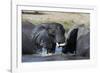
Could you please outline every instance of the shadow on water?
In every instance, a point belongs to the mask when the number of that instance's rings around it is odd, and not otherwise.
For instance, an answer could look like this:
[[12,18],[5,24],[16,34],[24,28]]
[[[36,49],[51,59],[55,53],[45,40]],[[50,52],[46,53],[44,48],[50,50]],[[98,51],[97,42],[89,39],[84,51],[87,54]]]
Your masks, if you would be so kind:
[[22,62],[37,62],[50,61],[58,61],[71,60],[77,60],[88,59],[90,59],[85,57],[84,59],[84,57],[74,56],[76,55],[66,54],[67,55],[63,54],[55,54],[50,56],[46,56],[32,55],[23,55],[22,58]]

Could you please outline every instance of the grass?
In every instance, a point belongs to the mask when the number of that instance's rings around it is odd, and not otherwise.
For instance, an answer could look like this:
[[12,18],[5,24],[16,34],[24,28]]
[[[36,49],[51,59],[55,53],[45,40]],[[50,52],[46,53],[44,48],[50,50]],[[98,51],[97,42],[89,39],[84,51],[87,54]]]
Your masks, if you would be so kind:
[[[23,22],[25,20],[27,20],[32,23],[36,25],[37,24],[45,23],[50,22],[55,22],[60,23],[65,27],[63,28],[68,29],[75,25],[84,24],[88,27],[90,26],[90,14],[88,13],[78,13],[68,12],[70,13],[66,12],[67,13],[63,12],[42,12],[41,16],[40,14],[34,14],[34,10],[32,15],[32,11],[31,10],[31,14],[26,14],[28,13],[24,14],[26,13],[22,14],[22,18]],[[29,10],[28,12],[30,12]]]

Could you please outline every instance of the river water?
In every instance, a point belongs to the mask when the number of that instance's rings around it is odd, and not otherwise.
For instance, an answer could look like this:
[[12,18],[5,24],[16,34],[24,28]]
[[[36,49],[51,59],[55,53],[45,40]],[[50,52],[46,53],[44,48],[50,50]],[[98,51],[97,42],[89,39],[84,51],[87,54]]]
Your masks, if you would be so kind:
[[27,55],[22,55],[22,62],[38,62],[51,61],[59,61],[72,60],[80,60],[89,59],[87,58],[82,57],[78,56],[77,56],[73,54],[67,53],[69,54],[63,54],[61,53],[61,49],[57,50],[57,48],[55,54],[43,56],[41,54],[37,54]]
[[71,60],[81,60],[86,59],[88,58],[78,57],[77,57],[73,55],[67,55],[55,54],[57,55],[46,56],[32,55],[23,55],[22,58],[22,62],[37,62],[50,61],[58,61]]

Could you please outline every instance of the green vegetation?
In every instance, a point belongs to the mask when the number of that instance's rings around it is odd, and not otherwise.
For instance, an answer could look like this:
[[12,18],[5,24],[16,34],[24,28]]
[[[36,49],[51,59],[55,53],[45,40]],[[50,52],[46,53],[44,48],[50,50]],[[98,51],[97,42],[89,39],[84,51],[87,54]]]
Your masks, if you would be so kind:
[[[39,12],[39,11],[28,11],[28,12],[27,14],[27,10],[25,14],[25,10],[24,13],[22,15],[22,21],[27,20],[32,23],[36,25],[37,24],[46,23],[50,22],[54,22],[61,23],[64,27],[66,30],[70,28],[75,25],[84,24],[88,27],[90,26],[90,14],[88,13],[75,13],[69,12],[71,13],[65,12],[41,12],[43,11]],[[30,12],[31,12],[31,14],[29,14]],[[34,13],[32,15],[32,12]]]

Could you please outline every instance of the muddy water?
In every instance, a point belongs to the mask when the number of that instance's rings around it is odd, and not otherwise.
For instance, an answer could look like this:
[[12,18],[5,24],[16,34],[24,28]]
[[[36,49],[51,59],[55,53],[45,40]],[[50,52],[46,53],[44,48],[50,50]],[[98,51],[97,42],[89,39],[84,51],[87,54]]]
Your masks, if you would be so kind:
[[74,55],[75,54],[70,54],[69,52],[69,54],[55,53],[55,54],[44,56],[38,55],[40,54],[27,55],[23,55],[22,58],[22,62],[39,62],[52,61],[58,61],[71,60],[81,60],[88,59],[90,58],[86,58]]
[[22,62],[37,62],[50,61],[58,61],[71,60],[78,60],[87,59],[89,58],[78,57],[74,55],[69,54],[71,55],[66,54],[68,55],[59,54],[55,54],[55,55],[48,56],[44,56],[34,55],[23,55],[22,60]]

